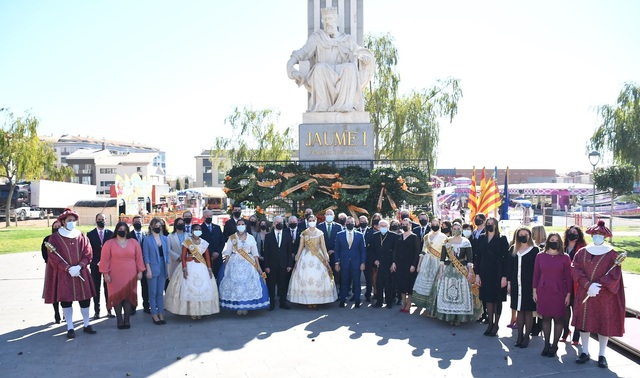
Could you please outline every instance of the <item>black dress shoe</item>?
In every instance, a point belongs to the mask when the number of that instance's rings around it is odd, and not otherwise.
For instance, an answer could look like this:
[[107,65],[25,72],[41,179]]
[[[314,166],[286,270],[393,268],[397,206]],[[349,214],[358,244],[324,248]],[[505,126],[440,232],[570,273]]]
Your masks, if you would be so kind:
[[130,324],[125,324],[123,325],[124,329],[130,329],[131,328]]
[[393,308],[393,304],[387,304],[386,308],[388,309],[392,309]]
[[161,320],[157,320],[157,321],[153,319],[152,318],[153,323],[157,325],[162,325],[162,321]]
[[163,324],[164,326],[164,324],[168,324],[167,323],[165,319],[161,319],[160,321],[162,325]]
[[547,356],[548,353],[551,347],[551,345],[549,344],[545,344],[545,345],[541,353],[541,356]]
[[549,350],[546,355],[548,357],[556,357],[556,355],[558,348],[557,346],[551,346],[549,349]]
[[382,307],[382,303],[378,302],[375,303],[371,306],[375,308],[380,308]]
[[98,332],[94,330],[91,325],[88,326],[83,328],[83,332],[86,333],[91,334],[95,334]]
[[576,359],[576,363],[579,364],[583,364],[589,361],[590,359],[590,355],[584,352],[580,354],[580,356]]
[[606,358],[603,356],[599,356],[598,361],[598,367],[603,368],[608,368],[608,364]]
[[289,310],[292,308],[286,303],[281,303],[280,306],[280,308],[287,310]]
[[71,339],[75,338],[75,333],[74,329],[71,329],[67,331],[67,339]]
[[126,329],[124,324],[119,324],[118,323],[117,328],[121,330],[123,329]]
[[346,307],[346,303],[343,301],[341,301],[339,305],[340,308],[342,308]]
[[95,320],[101,319],[100,318],[100,317],[99,313],[95,313],[92,319]]
[[270,303],[268,310],[269,311],[273,311],[275,309],[275,305],[274,303]]
[[54,316],[54,320],[55,324],[60,324],[61,320],[60,316],[59,314],[55,314]]
[[357,301],[359,302],[355,302],[355,308],[360,308],[361,306],[361,302]]

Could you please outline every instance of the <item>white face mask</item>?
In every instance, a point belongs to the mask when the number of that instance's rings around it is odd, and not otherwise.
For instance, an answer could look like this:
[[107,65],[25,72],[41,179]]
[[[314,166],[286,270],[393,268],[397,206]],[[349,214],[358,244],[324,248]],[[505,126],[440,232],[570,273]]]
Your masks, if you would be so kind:
[[309,223],[308,221],[308,226],[311,228],[315,228],[316,226],[316,221],[310,221]]
[[326,221],[330,223],[333,222],[334,218],[334,216],[332,215],[326,215],[325,220],[326,218]]
[[380,231],[383,235],[387,233],[388,232],[388,228],[384,227],[380,227]]
[[465,229],[467,230],[463,230],[462,233],[464,237],[468,238],[471,234],[471,230]]
[[193,233],[193,235],[197,236],[195,237],[200,237],[202,235],[202,231],[200,230],[194,230]]
[[72,231],[75,227],[75,221],[69,221],[67,222],[66,223],[65,228],[70,231]]
[[602,235],[593,235],[592,238],[594,244],[597,245],[602,245],[604,242],[605,237]]
[[245,232],[246,228],[246,226],[244,225],[238,225],[237,227],[237,231],[241,232],[241,233]]

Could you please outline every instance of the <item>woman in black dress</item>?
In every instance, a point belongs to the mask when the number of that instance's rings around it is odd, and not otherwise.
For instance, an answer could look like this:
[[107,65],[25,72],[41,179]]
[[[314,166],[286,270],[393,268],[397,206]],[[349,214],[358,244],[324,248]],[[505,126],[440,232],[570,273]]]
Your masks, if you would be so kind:
[[499,318],[502,311],[502,302],[506,301],[507,288],[508,262],[508,254],[509,244],[506,237],[500,235],[497,219],[491,217],[486,220],[486,233],[479,237],[477,244],[478,248],[477,260],[478,266],[476,272],[476,283],[480,288],[480,299],[486,303],[488,318],[487,322],[488,326],[484,334],[488,336],[497,336]]
[[[507,290],[510,295],[511,310],[517,310],[517,326],[518,334],[515,346],[522,348],[528,347],[529,341],[529,334],[531,331],[533,323],[533,313],[536,309],[536,304],[533,299],[533,280],[535,260],[539,250],[533,243],[531,231],[525,227],[521,227],[514,232],[515,237],[515,241],[513,245],[510,249],[509,264],[509,279]],[[524,330],[526,324],[526,334]]]
[[401,295],[402,305],[400,311],[409,313],[412,301],[412,292],[415,280],[415,273],[420,251],[420,240],[418,236],[411,231],[411,225],[408,217],[401,222],[403,232],[396,242],[393,253],[391,271],[395,273],[396,287]]

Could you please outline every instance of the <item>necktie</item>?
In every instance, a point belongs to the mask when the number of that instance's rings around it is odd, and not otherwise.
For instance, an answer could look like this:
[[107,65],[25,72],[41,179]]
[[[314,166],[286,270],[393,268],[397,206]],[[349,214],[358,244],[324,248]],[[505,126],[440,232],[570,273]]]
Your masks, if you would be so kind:
[[141,237],[140,232],[136,232],[136,237],[139,242],[143,241],[141,239]]
[[280,237],[280,233],[278,233],[280,232],[276,233],[277,239],[277,244],[279,248],[280,246],[280,239],[281,241]]
[[331,234],[331,231],[332,225],[333,224],[329,223],[328,224],[327,230],[329,235]]
[[190,226],[188,226],[190,225],[186,226],[186,232],[189,233],[190,233]]
[[295,241],[295,232],[293,229],[291,232],[292,240]]
[[348,244],[349,248],[351,248],[353,240],[353,233],[348,233]]
[[103,230],[99,230],[99,237],[101,241],[102,244],[104,240],[103,239]]

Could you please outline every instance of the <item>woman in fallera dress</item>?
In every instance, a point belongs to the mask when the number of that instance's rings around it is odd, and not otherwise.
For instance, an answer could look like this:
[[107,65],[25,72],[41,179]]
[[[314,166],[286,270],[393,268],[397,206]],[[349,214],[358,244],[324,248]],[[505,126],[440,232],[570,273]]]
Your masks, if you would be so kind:
[[446,235],[440,232],[440,220],[434,217],[431,221],[431,230],[424,238],[423,248],[418,261],[417,276],[413,289],[413,301],[417,307],[421,307],[425,308],[427,316],[432,317],[436,316],[437,287],[441,253],[443,244],[446,239]]
[[237,315],[247,315],[248,311],[268,308],[270,303],[268,289],[259,264],[259,255],[255,240],[252,235],[246,233],[246,225],[244,219],[240,219],[236,222],[237,232],[230,236],[222,253],[225,262],[220,271],[219,288],[220,304],[221,308],[237,311]]
[[327,252],[324,240],[324,234],[316,228],[317,221],[315,216],[311,215],[307,220],[308,224],[308,228],[303,231],[300,236],[300,245],[296,255],[296,262],[292,273],[288,291],[287,298],[290,302],[308,305],[311,308],[317,308],[317,304],[333,303],[337,298],[336,288],[331,268],[329,264],[329,256]]

